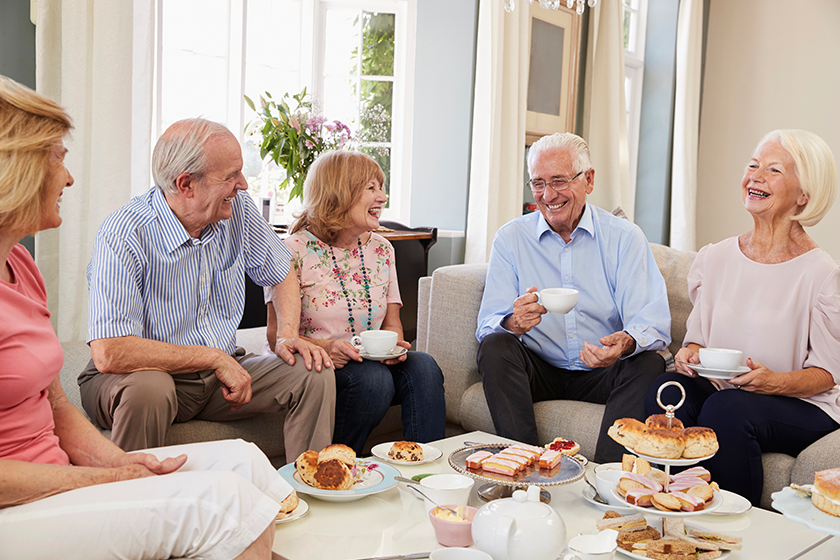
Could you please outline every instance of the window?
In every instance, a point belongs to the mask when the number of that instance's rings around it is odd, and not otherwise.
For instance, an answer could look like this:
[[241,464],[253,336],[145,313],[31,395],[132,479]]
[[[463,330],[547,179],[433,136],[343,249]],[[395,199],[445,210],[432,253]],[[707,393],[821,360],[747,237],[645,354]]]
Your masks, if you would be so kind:
[[644,65],[645,43],[645,31],[647,19],[647,0],[623,0],[623,15],[625,70],[625,93],[630,171],[631,186],[635,190],[638,156],[639,133]]
[[[382,212],[385,219],[407,221],[409,194],[415,0],[204,0],[198,10],[193,0],[158,0],[158,39],[154,138],[160,135],[173,121],[198,115],[224,123],[241,139],[250,194],[256,197],[270,197],[285,174],[272,163],[264,164],[259,157],[258,140],[243,133],[254,114],[244,101],[244,95],[256,100],[267,90],[275,99],[307,89],[320,111],[328,120],[340,120],[351,128],[359,150],[369,153],[383,168],[390,197],[389,206]],[[290,222],[292,208],[286,207],[274,221]]]

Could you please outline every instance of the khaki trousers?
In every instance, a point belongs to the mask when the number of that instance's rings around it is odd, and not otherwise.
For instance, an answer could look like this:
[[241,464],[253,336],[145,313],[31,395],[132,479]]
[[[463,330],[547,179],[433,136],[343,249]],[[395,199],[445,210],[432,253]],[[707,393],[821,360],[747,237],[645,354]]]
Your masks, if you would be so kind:
[[300,357],[292,367],[276,356],[260,356],[248,354],[232,356],[252,377],[252,397],[249,403],[233,412],[223,397],[220,382],[212,371],[173,375],[156,370],[140,371],[127,374],[103,374],[97,371],[92,359],[80,377],[80,393],[83,407],[95,424],[111,431],[111,440],[126,452],[163,446],[167,430],[173,422],[186,422],[190,420],[227,421],[246,418],[262,413],[288,411],[283,427],[286,461],[293,461],[303,452],[309,449],[319,450],[331,443],[335,408],[335,381],[333,368],[323,368],[321,372],[306,369]]

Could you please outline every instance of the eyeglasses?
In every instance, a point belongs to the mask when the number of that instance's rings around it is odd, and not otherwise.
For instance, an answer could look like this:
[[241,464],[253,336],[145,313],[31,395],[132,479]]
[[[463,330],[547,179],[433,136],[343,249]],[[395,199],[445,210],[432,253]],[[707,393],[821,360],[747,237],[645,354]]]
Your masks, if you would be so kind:
[[545,189],[547,184],[556,192],[560,192],[569,189],[572,182],[584,172],[583,170],[572,177],[567,179],[565,178],[561,178],[553,179],[549,182],[540,179],[536,180],[530,180],[526,183],[534,193],[542,193]]

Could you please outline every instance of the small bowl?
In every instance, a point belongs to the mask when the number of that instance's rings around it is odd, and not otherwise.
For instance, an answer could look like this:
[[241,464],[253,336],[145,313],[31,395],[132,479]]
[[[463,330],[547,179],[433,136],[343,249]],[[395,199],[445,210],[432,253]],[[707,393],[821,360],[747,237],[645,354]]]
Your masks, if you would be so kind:
[[447,507],[456,511],[465,517],[468,521],[451,521],[437,517],[434,513],[441,512],[445,515],[449,513],[439,507],[433,508],[428,514],[435,533],[436,539],[441,545],[449,547],[465,547],[473,545],[472,531],[471,533],[472,522],[478,510],[474,507],[458,505],[447,505]]
[[735,370],[741,366],[742,352],[737,350],[717,348],[700,348],[698,353],[702,367],[720,370]]

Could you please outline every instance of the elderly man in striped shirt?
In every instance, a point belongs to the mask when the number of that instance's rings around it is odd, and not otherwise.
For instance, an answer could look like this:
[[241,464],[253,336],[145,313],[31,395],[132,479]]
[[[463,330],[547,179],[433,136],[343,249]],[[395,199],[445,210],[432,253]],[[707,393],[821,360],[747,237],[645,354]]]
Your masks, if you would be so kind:
[[223,125],[202,119],[188,119],[171,125],[158,140],[151,159],[156,186],[110,215],[99,229],[87,272],[90,296],[87,337],[93,359],[79,378],[83,407],[98,425],[112,430],[112,440],[126,451],[162,446],[170,424],[194,419],[224,421],[288,409],[284,430],[286,458],[291,461],[308,448],[320,449],[331,442],[335,400],[334,369],[325,351],[297,337],[299,316],[284,316],[275,356],[246,355],[235,343],[235,334],[243,312],[245,295],[244,273],[261,286],[273,286],[275,302],[286,301],[299,307],[300,297],[295,275],[290,273],[290,254],[260,214],[246,192],[240,143]]

